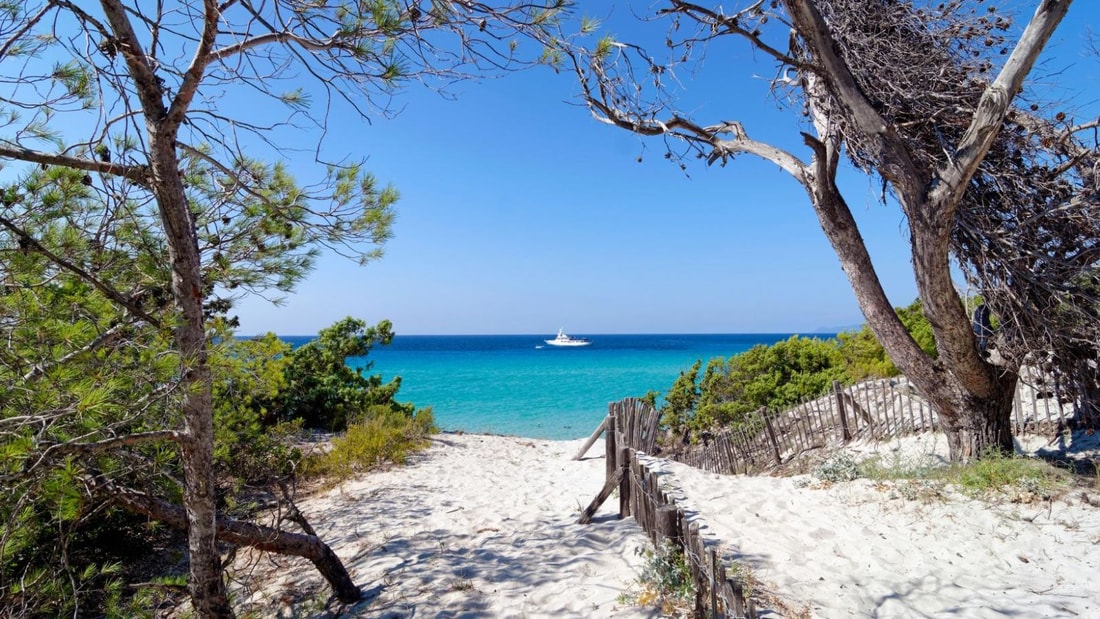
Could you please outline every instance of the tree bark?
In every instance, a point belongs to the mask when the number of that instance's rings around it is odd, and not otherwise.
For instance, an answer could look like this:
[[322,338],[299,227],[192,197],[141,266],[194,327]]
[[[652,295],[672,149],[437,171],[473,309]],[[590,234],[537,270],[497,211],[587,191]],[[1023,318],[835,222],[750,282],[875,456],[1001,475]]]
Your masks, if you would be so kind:
[[154,194],[164,228],[172,274],[172,294],[180,318],[172,336],[179,354],[184,431],[180,440],[189,553],[189,586],[195,613],[204,618],[234,617],[228,597],[216,544],[216,503],[213,464],[213,416],[211,371],[209,365],[203,312],[204,290],[197,236],[180,170],[176,141],[186,108],[194,94],[217,24],[218,8],[208,0],[204,2],[204,33],[194,60],[169,108],[165,106],[166,91],[132,26],[125,8],[118,0],[101,0],[105,15],[117,39],[146,121],[148,166],[148,185]]
[[[237,545],[253,547],[260,550],[301,557],[311,561],[329,584],[340,601],[351,604],[361,598],[361,591],[353,582],[345,567],[334,551],[317,536],[290,532],[257,524],[219,516],[216,521],[216,536],[218,540]],[[106,499],[132,512],[140,514],[180,529],[190,528],[190,516],[183,508],[132,489],[98,481],[97,489]]]
[[[1010,425],[1012,400],[1017,376],[1013,369],[994,366],[982,357],[952,278],[949,255],[956,210],[974,173],[994,141],[1011,103],[1049,37],[1067,12],[1071,0],[1042,0],[1006,65],[984,94],[968,130],[943,168],[929,171],[918,165],[893,127],[882,118],[858,86],[847,60],[840,55],[828,25],[812,0],[787,0],[785,4],[795,27],[816,65],[805,75],[804,83],[820,139],[807,137],[807,143],[815,150],[813,173],[801,179],[811,197],[820,223],[839,257],[871,329],[900,369],[912,380],[938,411],[941,426],[947,435],[952,461],[965,461],[992,451],[1013,453]],[[909,221],[914,273],[924,312],[931,325],[940,357],[934,360],[925,355],[902,328],[884,295],[851,213],[834,184],[840,137],[830,131],[829,112],[813,105],[815,91],[829,91],[842,105],[840,112],[874,147],[878,170],[891,185]]]
[[952,461],[966,461],[992,454],[1010,455],[1015,453],[1011,425],[1011,414],[1017,376],[1013,373],[1007,373],[997,381],[993,394],[983,397],[976,397],[960,390],[957,399],[961,404],[959,414],[947,416],[940,410],[941,426],[946,436]]

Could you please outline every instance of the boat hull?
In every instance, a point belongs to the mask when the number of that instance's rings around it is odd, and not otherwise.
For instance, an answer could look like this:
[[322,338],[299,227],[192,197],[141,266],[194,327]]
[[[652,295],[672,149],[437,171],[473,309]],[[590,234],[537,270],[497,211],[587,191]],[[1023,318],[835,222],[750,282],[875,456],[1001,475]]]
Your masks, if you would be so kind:
[[546,344],[559,347],[576,347],[589,345],[591,342],[584,338],[575,338],[565,334],[563,330],[560,329],[557,335],[554,339],[550,339],[544,340]]
[[544,340],[548,345],[562,347],[577,347],[590,345],[592,342],[585,340],[572,339],[571,341],[564,342],[553,340]]

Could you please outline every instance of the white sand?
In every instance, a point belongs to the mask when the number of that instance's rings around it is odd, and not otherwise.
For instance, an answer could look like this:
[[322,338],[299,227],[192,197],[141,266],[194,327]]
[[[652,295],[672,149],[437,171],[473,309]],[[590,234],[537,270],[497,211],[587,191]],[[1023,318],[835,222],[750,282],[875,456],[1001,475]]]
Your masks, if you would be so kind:
[[[1084,504],[1076,491],[1065,501],[1044,501],[1026,493],[997,503],[973,500],[952,491],[938,491],[916,482],[878,483],[865,480],[828,484],[807,475],[786,478],[719,476],[674,463],[652,461],[652,468],[665,474],[663,480],[706,526],[704,532],[773,592],[784,598],[793,614],[825,618],[872,617],[1100,617],[1100,509]],[[946,443],[940,435],[925,435],[888,443],[854,446],[852,452],[865,457],[877,452],[885,465],[934,461],[946,455]],[[1093,486],[1090,499],[1100,504],[1100,492]]]
[[[370,596],[344,616],[397,618],[428,617],[653,617],[654,612],[619,604],[618,597],[633,584],[641,559],[635,552],[650,542],[633,520],[617,521],[618,500],[608,501],[589,525],[575,525],[581,511],[603,487],[605,466],[602,441],[596,444],[581,462],[571,460],[584,441],[544,441],[507,437],[442,433],[427,452],[415,457],[408,466],[372,473],[300,502],[299,506],[321,536],[345,562],[354,581]],[[316,616],[308,609],[328,592],[309,562],[265,555],[254,575],[264,588],[252,601],[261,604],[260,615],[270,615],[270,598],[281,599],[286,616]],[[277,561],[281,567],[271,571],[271,561]]]
[[[750,571],[759,584],[786,603],[786,616],[832,617],[1100,617],[1100,509],[1082,504],[1076,491],[1071,501],[979,502],[952,492],[922,492],[922,486],[856,481],[824,485],[807,476],[788,478],[717,476],[674,463],[650,461],[703,526],[706,535]],[[407,467],[371,474],[301,502],[301,508],[348,566],[354,580],[372,596],[346,615],[358,617],[653,617],[654,610],[625,607],[616,598],[633,584],[640,561],[634,550],[649,543],[633,520],[616,521],[617,500],[607,501],[592,525],[574,525],[579,512],[601,488],[604,475],[603,445],[598,441],[584,462],[569,461],[583,441],[553,442],[491,436],[446,434]],[[256,573],[268,598],[281,599],[287,615],[309,616],[326,591],[310,564],[278,558],[280,569],[270,570],[273,559],[265,557]],[[889,444],[856,446],[855,452],[876,452],[909,461],[921,454],[943,453],[943,444],[928,436]],[[1093,502],[1100,503],[1100,491],[1089,490]]]

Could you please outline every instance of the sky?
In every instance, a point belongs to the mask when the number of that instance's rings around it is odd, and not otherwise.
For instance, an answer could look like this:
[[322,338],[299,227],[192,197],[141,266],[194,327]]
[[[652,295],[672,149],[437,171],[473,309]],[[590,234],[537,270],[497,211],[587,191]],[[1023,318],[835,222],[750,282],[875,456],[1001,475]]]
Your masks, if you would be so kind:
[[[365,266],[328,254],[281,307],[255,296],[236,302],[241,334],[308,335],[348,315],[373,323],[388,318],[397,334],[553,334],[560,328],[573,335],[611,333],[825,333],[864,322],[847,280],[800,186],[774,165],[744,155],[724,167],[690,159],[686,172],[664,158],[664,143],[598,123],[578,101],[572,76],[542,68],[448,86],[447,96],[411,83],[392,99],[401,112],[390,119],[374,117],[369,122],[337,108],[334,129],[323,145],[327,153],[366,158],[366,168],[401,193],[393,236],[382,259]],[[767,90],[776,67],[741,44],[711,51],[700,73],[688,76],[683,106],[704,124],[737,119],[753,138],[771,140],[805,158],[797,112],[783,109]],[[904,306],[916,299],[904,219],[898,208],[880,203],[881,187],[867,178],[845,173],[841,181],[890,300]],[[1100,70],[1083,52],[1089,24],[1100,24],[1100,7],[1090,0],[1078,0],[1055,38],[1042,68],[1044,75],[1081,75],[1062,96],[1081,102],[1095,115]],[[598,17],[620,38],[664,36],[665,24],[637,22],[621,5]]]

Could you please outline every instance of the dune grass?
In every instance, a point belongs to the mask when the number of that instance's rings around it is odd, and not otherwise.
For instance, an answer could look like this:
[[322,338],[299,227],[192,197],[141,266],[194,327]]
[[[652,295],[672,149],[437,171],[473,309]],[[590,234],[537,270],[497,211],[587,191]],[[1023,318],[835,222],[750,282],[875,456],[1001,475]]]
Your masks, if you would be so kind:
[[1071,472],[1040,459],[1016,455],[989,454],[965,464],[940,464],[930,457],[909,458],[876,456],[860,461],[843,452],[831,458],[813,470],[812,476],[820,481],[827,483],[864,479],[887,482],[902,482],[899,487],[912,491],[904,493],[911,498],[926,498],[937,495],[942,487],[949,486],[974,499],[1008,495],[1014,499],[1046,499],[1059,497],[1075,487],[1075,480]]
[[332,440],[332,448],[326,452],[310,456],[303,461],[301,471],[307,478],[322,478],[337,481],[346,479],[358,473],[387,463],[404,464],[410,455],[428,447],[430,435],[438,431],[431,410],[427,407],[410,416],[385,410],[366,415],[363,419],[349,425],[345,433]]

